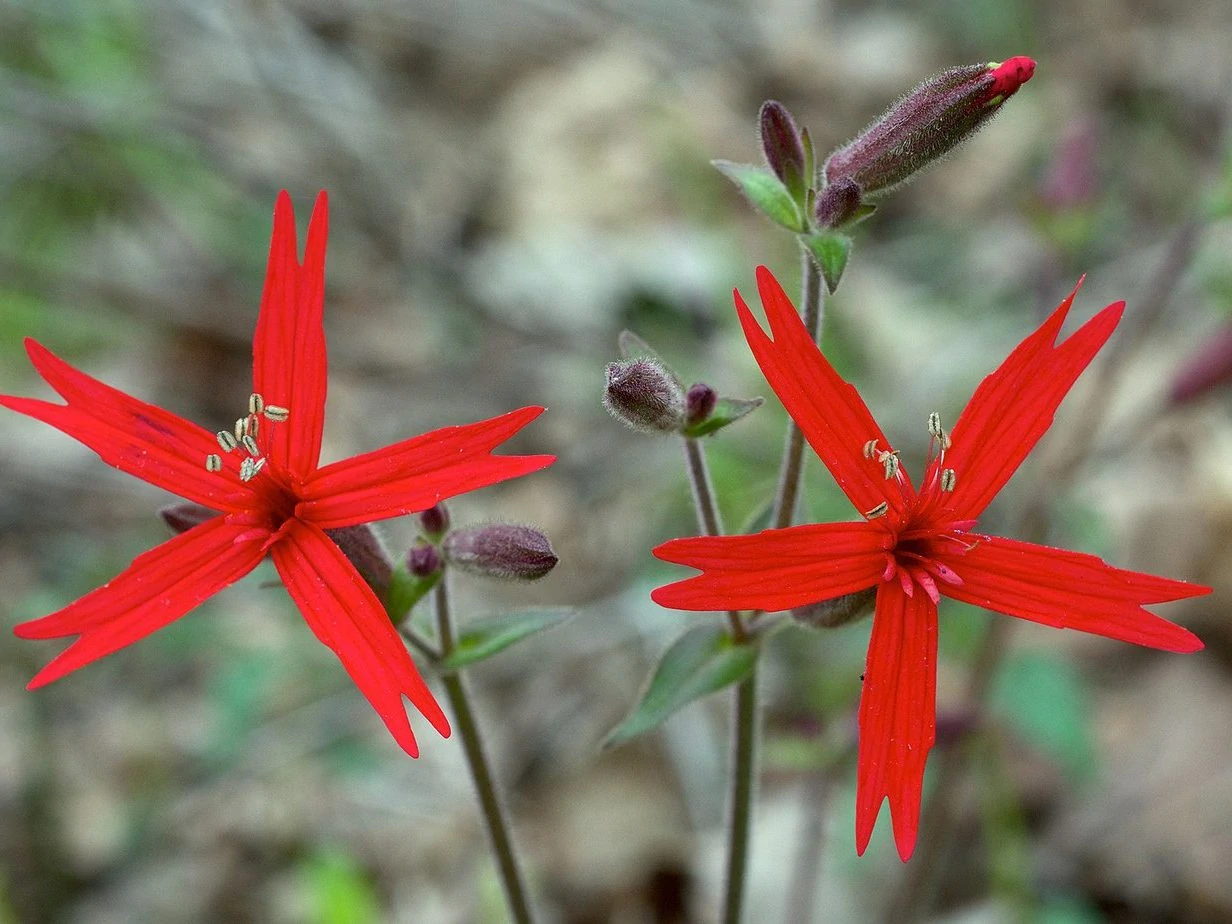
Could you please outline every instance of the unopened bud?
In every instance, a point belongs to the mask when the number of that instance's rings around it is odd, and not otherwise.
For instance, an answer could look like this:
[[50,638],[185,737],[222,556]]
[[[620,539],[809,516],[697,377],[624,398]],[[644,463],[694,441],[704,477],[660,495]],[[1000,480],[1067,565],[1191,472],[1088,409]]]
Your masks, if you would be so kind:
[[686,395],[686,425],[691,427],[701,423],[708,419],[715,409],[718,401],[718,395],[712,387],[704,383],[696,383],[690,387]]
[[449,530],[450,520],[446,508],[441,504],[437,504],[419,513],[419,521],[421,530],[426,537],[435,540],[439,539]]
[[801,201],[812,178],[805,175],[806,165],[806,155],[800,132],[790,113],[782,104],[771,99],[762,104],[759,116],[759,128],[762,147],[767,164],[796,200]]
[[607,368],[607,381],[603,401],[604,405],[613,416],[635,429],[650,432],[678,432],[684,423],[685,397],[681,384],[664,366],[653,360],[644,358],[610,363]]
[[200,505],[189,503],[182,503],[168,506],[159,510],[159,515],[173,532],[177,534],[183,533],[219,515],[216,511],[210,509]]
[[445,539],[442,548],[446,560],[453,566],[484,576],[525,580],[535,580],[548,574],[558,561],[547,537],[541,531],[529,526],[509,524],[491,524],[452,531]]
[[797,608],[790,611],[792,618],[805,625],[820,629],[837,628],[872,614],[876,598],[876,587],[860,591]]
[[367,584],[383,599],[389,588],[392,570],[389,557],[379,537],[368,524],[359,524],[354,526],[342,527],[325,531],[355,568]]
[[900,183],[971,136],[1034,74],[1035,61],[1019,56],[997,64],[980,64],[953,68],[931,77],[896,103],[850,143],[831,154],[823,171],[828,184],[850,178],[865,195],[884,191]]
[[818,196],[815,209],[815,216],[818,226],[825,228],[838,228],[856,216],[863,204],[859,186],[851,178],[841,177],[825,186]]
[[413,547],[409,551],[407,557],[407,570],[417,578],[427,578],[439,572],[444,564],[439,551],[434,545],[424,543]]

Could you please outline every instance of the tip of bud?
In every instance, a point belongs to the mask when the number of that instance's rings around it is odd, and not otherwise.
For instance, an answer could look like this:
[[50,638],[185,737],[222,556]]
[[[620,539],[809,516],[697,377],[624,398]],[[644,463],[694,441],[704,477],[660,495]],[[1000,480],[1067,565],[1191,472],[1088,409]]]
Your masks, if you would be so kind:
[[451,564],[469,572],[491,577],[525,580],[536,580],[548,574],[558,562],[547,535],[530,526],[507,524],[491,524],[452,531],[443,543],[443,554]]
[[1020,86],[1030,80],[1035,71],[1036,63],[1032,58],[1024,56],[1017,56],[1006,60],[995,66],[991,72],[994,81],[990,91],[990,96],[1006,98],[1016,92]]
[[425,536],[431,539],[440,539],[448,530],[450,521],[446,508],[441,504],[437,504],[419,513],[420,527]]
[[693,426],[701,423],[708,419],[715,409],[718,401],[718,395],[712,387],[704,383],[696,383],[688,389],[686,396],[686,425]]
[[762,106],[759,115],[760,136],[766,163],[795,198],[800,198],[811,178],[805,176],[806,162],[806,153],[801,134],[790,112],[779,101],[767,100]]

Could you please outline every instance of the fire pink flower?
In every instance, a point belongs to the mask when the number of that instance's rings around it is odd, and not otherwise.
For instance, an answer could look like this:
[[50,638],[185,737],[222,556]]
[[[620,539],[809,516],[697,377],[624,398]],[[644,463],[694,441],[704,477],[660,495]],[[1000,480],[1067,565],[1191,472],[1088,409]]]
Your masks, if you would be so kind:
[[652,598],[663,606],[685,610],[786,610],[876,587],[876,603],[860,706],[856,828],[857,852],[864,853],[883,800],[888,796],[897,849],[903,860],[910,858],[916,841],[925,760],[934,741],[938,603],[943,596],[1046,625],[1074,629],[1168,651],[1193,652],[1204,646],[1192,633],[1145,610],[1143,606],[1209,593],[1206,587],[1115,568],[1093,556],[977,533],[977,519],[1051,424],[1056,408],[1115,328],[1124,303],[1111,304],[1059,345],[1056,341],[1077,290],[981,384],[949,434],[935,414],[929,418],[930,457],[920,489],[914,487],[893,449],[852,385],[843,380],[816,347],[782,288],[765,267],[758,267],[758,285],[773,339],[764,332],[737,291],[734,299],[747,340],[771,387],[863,519],[855,522],[796,526],[747,536],[685,538],[669,541],[654,550],[659,559],[700,569],[703,573],[653,591]]
[[379,599],[325,532],[423,510],[448,497],[542,469],[554,456],[493,456],[492,451],[542,413],[541,407],[528,407],[476,423],[442,429],[330,465],[319,466],[327,382],[326,346],[322,324],[328,211],[325,191],[320,192],[311,218],[304,261],[300,264],[291,199],[284,190],[277,198],[267,276],[254,341],[253,394],[236,427],[215,434],[162,409],[143,403],[74,369],[32,339],[25,342],[32,364],[67,404],[0,395],[1,405],[52,425],[94,450],[107,463],[219,514],[139,556],[117,578],[53,614],[16,626],[16,635],[29,639],[80,636],[30,681],[30,690],[44,685],[161,629],[252,570],[268,555],[313,633],[334,653],[403,749],[415,757],[419,752],[402,700],[404,695],[442,736],[449,736],[449,722],[419,674]]

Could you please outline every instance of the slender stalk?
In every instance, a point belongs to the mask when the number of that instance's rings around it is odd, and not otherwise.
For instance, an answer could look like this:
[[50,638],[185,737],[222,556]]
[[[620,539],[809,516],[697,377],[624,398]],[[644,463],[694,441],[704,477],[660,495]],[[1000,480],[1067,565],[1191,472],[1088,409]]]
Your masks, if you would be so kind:
[[[698,439],[687,436],[683,438],[686,458],[686,465],[700,528],[704,535],[715,536],[722,534],[722,522],[715,498],[703,447]],[[732,636],[738,644],[747,641],[747,632],[739,613],[735,611],[729,611],[727,615]]]
[[[461,675],[456,672],[447,672],[441,677],[455,717],[455,724],[461,738],[488,831],[513,920],[518,924],[532,924],[533,920],[521,872],[502,807],[482,744],[478,728]],[[434,590],[439,641],[442,657],[448,657],[455,648],[455,637],[450,612],[446,579],[442,578]]]

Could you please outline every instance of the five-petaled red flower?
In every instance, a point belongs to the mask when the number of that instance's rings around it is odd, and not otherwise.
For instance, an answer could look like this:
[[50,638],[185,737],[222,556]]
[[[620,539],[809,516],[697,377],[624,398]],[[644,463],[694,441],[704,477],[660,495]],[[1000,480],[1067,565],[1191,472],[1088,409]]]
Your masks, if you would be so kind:
[[420,676],[377,596],[325,532],[427,509],[445,498],[538,470],[554,462],[553,456],[494,456],[492,450],[542,413],[541,407],[528,407],[481,422],[438,430],[353,458],[319,467],[327,378],[326,346],[322,322],[328,213],[326,193],[320,193],[311,218],[303,264],[299,262],[294,216],[290,196],[284,190],[277,198],[267,276],[254,340],[253,397],[233,439],[201,428],[165,410],[143,403],[74,369],[32,340],[25,341],[32,364],[67,404],[0,395],[0,404],[50,424],[88,446],[109,464],[212,510],[219,515],[142,554],[114,580],[53,614],[16,626],[17,636],[32,639],[80,636],[31,680],[30,689],[50,683],[165,626],[250,572],[268,555],[316,638],[332,649],[403,749],[417,757],[417,745],[401,698],[405,695],[441,735],[449,735],[449,722]]
[[761,266],[757,281],[773,339],[762,330],[737,291],[736,306],[748,342],[766,378],[821,460],[865,519],[854,522],[796,526],[753,535],[676,539],[654,549],[659,559],[700,569],[704,573],[653,591],[655,602],[683,610],[786,610],[876,587],[876,603],[860,706],[856,828],[857,852],[864,852],[884,798],[888,797],[898,854],[906,861],[915,846],[925,760],[934,740],[938,601],[944,596],[1054,627],[1075,629],[1168,651],[1193,652],[1204,646],[1192,633],[1141,608],[1207,593],[1209,588],[1111,567],[1094,556],[974,533],[977,519],[1050,425],[1057,406],[1118,324],[1124,303],[1110,305],[1058,346],[1057,341],[1074,293],[981,384],[948,435],[932,417],[928,425],[934,449],[920,489],[914,487],[856,390],[839,376],[814,343],[778,282]]

